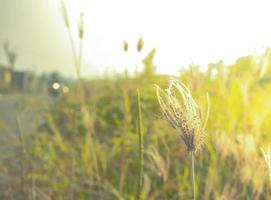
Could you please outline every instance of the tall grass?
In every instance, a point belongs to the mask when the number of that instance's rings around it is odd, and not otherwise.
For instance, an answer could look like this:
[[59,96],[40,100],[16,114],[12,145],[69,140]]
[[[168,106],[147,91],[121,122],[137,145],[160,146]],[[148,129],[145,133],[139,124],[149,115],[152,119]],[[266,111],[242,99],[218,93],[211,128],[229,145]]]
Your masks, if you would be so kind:
[[138,151],[139,155],[138,174],[138,181],[137,196],[136,200],[142,200],[143,198],[142,187],[143,189],[142,183],[143,185],[143,174],[144,160],[143,155],[144,151],[143,140],[142,120],[141,110],[141,106],[140,93],[138,89],[137,92],[137,104],[138,122]]
[[[194,158],[194,184],[190,182],[193,171],[192,155],[188,156],[187,149],[195,150],[200,139],[192,141],[186,136],[188,146],[179,144],[183,136],[173,133],[179,130],[180,125],[173,121],[173,125],[178,125],[177,129],[168,125],[159,115],[161,109],[152,84],[156,83],[162,87],[166,87],[170,78],[166,76],[154,75],[147,78],[142,74],[135,77],[120,76],[109,79],[94,80],[86,83],[86,104],[96,109],[87,125],[79,113],[73,110],[78,107],[78,97],[75,86],[68,95],[63,97],[44,113],[44,124],[38,128],[36,138],[25,138],[25,150],[29,156],[25,158],[24,167],[26,195],[38,199],[61,198],[65,196],[76,199],[143,199],[168,199],[172,198],[187,199],[191,198],[204,199],[268,199],[271,195],[269,188],[268,172],[259,148],[266,147],[271,139],[268,133],[271,129],[269,121],[271,107],[269,103],[271,99],[269,95],[271,89],[270,82],[264,79],[257,80],[256,77],[251,77],[251,86],[244,92],[242,83],[239,79],[241,74],[235,75],[235,67],[225,74],[222,69],[216,76],[191,69],[184,72],[178,79],[190,88],[194,99],[197,99],[198,108],[205,108],[205,100],[204,95],[208,90],[212,108],[208,123],[206,123],[209,109],[201,109],[200,116],[200,127],[208,133],[204,138],[205,144],[200,151]],[[144,148],[142,148],[143,142],[142,118],[144,121]],[[181,98],[176,91],[169,96]],[[136,88],[140,88],[140,94],[135,95]],[[168,103],[166,92],[162,99]],[[187,129],[192,131],[191,124],[187,123]],[[12,195],[20,192],[12,188]],[[193,127],[198,127],[198,123],[192,122]],[[178,101],[181,106],[183,101]],[[247,78],[247,74],[242,77]],[[144,163],[144,173],[142,167]]]

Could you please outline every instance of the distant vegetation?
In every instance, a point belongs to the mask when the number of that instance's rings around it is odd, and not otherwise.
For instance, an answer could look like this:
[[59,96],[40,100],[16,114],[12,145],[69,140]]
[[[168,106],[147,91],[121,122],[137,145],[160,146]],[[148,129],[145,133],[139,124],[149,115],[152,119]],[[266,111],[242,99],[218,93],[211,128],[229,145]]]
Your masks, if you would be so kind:
[[[130,77],[125,74],[102,78],[89,81],[83,80],[72,85],[69,92],[60,96],[52,105],[47,108],[40,107],[40,114],[43,120],[38,124],[33,134],[20,133],[17,142],[11,142],[17,147],[16,154],[7,158],[1,165],[0,173],[10,177],[9,181],[1,183],[0,194],[1,199],[119,199],[131,200],[137,198],[139,164],[138,127],[137,88],[141,95],[142,126],[144,150],[143,155],[143,168],[141,192],[141,199],[192,199],[192,192],[190,170],[190,159],[187,155],[187,150],[178,133],[164,120],[156,95],[154,84],[166,89],[170,76],[156,74],[153,59],[155,55],[155,49],[143,60],[144,70]],[[243,199],[261,200],[271,198],[271,182],[268,169],[260,148],[267,149],[271,143],[271,50],[267,49],[260,57],[248,56],[237,59],[233,65],[226,66],[221,62],[210,64],[208,69],[204,72],[200,71],[198,66],[192,65],[181,70],[179,75],[175,77],[189,87],[195,100],[199,105],[202,111],[206,113],[206,93],[208,92],[211,105],[209,120],[207,124],[205,143],[200,153],[195,155],[195,187],[197,199],[210,200],[228,200]],[[16,159],[21,162],[18,166],[11,165],[10,161]],[[124,50],[128,48],[129,44],[125,43]]]

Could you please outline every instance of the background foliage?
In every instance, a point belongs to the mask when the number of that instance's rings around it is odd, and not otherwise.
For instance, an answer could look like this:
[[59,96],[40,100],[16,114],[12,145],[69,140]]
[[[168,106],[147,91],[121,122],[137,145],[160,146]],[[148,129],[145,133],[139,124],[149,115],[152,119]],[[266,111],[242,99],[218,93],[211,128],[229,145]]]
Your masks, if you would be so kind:
[[[9,143],[15,147],[15,151],[9,151],[7,156],[1,162],[0,175],[7,178],[0,186],[0,199],[135,199],[137,186],[138,161],[139,157],[138,148],[137,121],[137,87],[141,94],[142,114],[144,138],[144,159],[143,190],[145,199],[191,199],[192,189],[190,185],[190,158],[178,134],[163,120],[156,96],[154,83],[166,88],[170,76],[156,74],[153,59],[155,55],[155,49],[143,60],[144,70],[128,77],[127,73],[82,82],[85,93],[85,106],[80,106],[78,98],[79,85],[74,84],[69,93],[62,95],[46,106],[31,103],[32,109],[36,107],[41,118],[36,124],[35,129],[29,134],[22,131],[25,124],[16,123],[23,128],[18,130],[18,137]],[[189,86],[194,96],[203,110],[207,108],[205,95],[208,91],[210,97],[211,107],[210,116],[206,132],[205,148],[196,157],[196,181],[197,199],[212,199],[223,200],[246,199],[271,199],[271,187],[268,169],[261,154],[260,148],[266,148],[271,142],[271,50],[267,49],[260,57],[249,56],[240,58],[232,65],[226,66],[221,62],[210,64],[207,71],[202,72],[197,65],[191,65],[181,70],[179,76],[175,77]],[[16,120],[20,123],[20,111]],[[23,108],[26,103],[21,102]]]

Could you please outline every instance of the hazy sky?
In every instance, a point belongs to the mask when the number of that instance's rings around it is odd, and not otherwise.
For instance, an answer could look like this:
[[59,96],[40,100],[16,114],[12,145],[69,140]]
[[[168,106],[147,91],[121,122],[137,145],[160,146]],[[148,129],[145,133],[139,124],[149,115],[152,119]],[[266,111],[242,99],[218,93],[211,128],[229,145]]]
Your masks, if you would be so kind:
[[[84,11],[85,30],[86,34],[84,42],[84,76],[90,76],[96,73],[102,73],[106,68],[110,71],[121,71],[126,68],[133,71],[147,52],[156,46],[157,52],[155,62],[159,72],[175,74],[179,68],[192,62],[205,67],[210,62],[215,62],[221,59],[226,63],[232,63],[237,57],[257,52],[266,46],[271,46],[271,1],[251,0],[158,0],[66,0],[70,20],[75,34],[79,17],[79,12]],[[74,74],[71,50],[67,35],[59,9],[59,0],[0,0],[0,45],[2,46],[5,40],[9,40],[12,48],[18,53],[17,69],[34,69],[37,73],[55,69],[67,74]],[[141,35],[145,43],[143,53],[137,54],[136,50],[136,42]],[[123,40],[127,40],[129,44],[129,52],[125,54],[122,49]],[[4,53],[1,47],[0,52],[0,63],[6,64]]]

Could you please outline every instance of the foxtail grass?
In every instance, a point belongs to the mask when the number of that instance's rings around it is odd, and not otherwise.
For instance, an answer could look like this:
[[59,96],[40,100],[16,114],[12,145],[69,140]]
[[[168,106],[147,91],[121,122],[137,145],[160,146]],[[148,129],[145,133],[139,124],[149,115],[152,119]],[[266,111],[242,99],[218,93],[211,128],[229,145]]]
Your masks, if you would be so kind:
[[84,31],[84,19],[83,21],[84,14],[82,13],[80,13],[80,20],[78,26],[78,37],[79,39],[78,50],[76,49],[76,45],[72,35],[72,31],[69,20],[67,8],[65,3],[64,0],[62,0],[60,6],[62,16],[64,24],[67,30],[68,36],[70,42],[72,53],[75,71],[76,73],[76,77],[79,83],[79,91],[80,95],[81,107],[84,107],[85,105],[85,94],[81,78],[82,59],[83,53],[83,41],[85,32]]
[[72,33],[70,24],[68,16],[68,13],[64,0],[62,0],[60,6],[65,27],[66,27],[71,47],[76,75],[77,80],[79,84],[79,89],[80,111],[81,116],[82,114],[82,119],[85,126],[88,127],[89,132],[88,130],[88,135],[86,135],[87,140],[89,140],[89,146],[90,146],[88,150],[91,152],[92,158],[94,162],[94,168],[97,174],[96,178],[99,185],[99,193],[100,199],[103,199],[102,194],[100,188],[102,187],[101,180],[100,172],[99,170],[96,150],[94,141],[93,136],[93,129],[89,127],[92,122],[91,117],[85,102],[85,91],[83,86],[83,82],[81,78],[82,59],[83,55],[83,41],[85,33],[84,26],[84,14],[80,12],[80,20],[77,28],[78,38],[79,40],[78,49],[76,49],[76,45],[72,36]]

